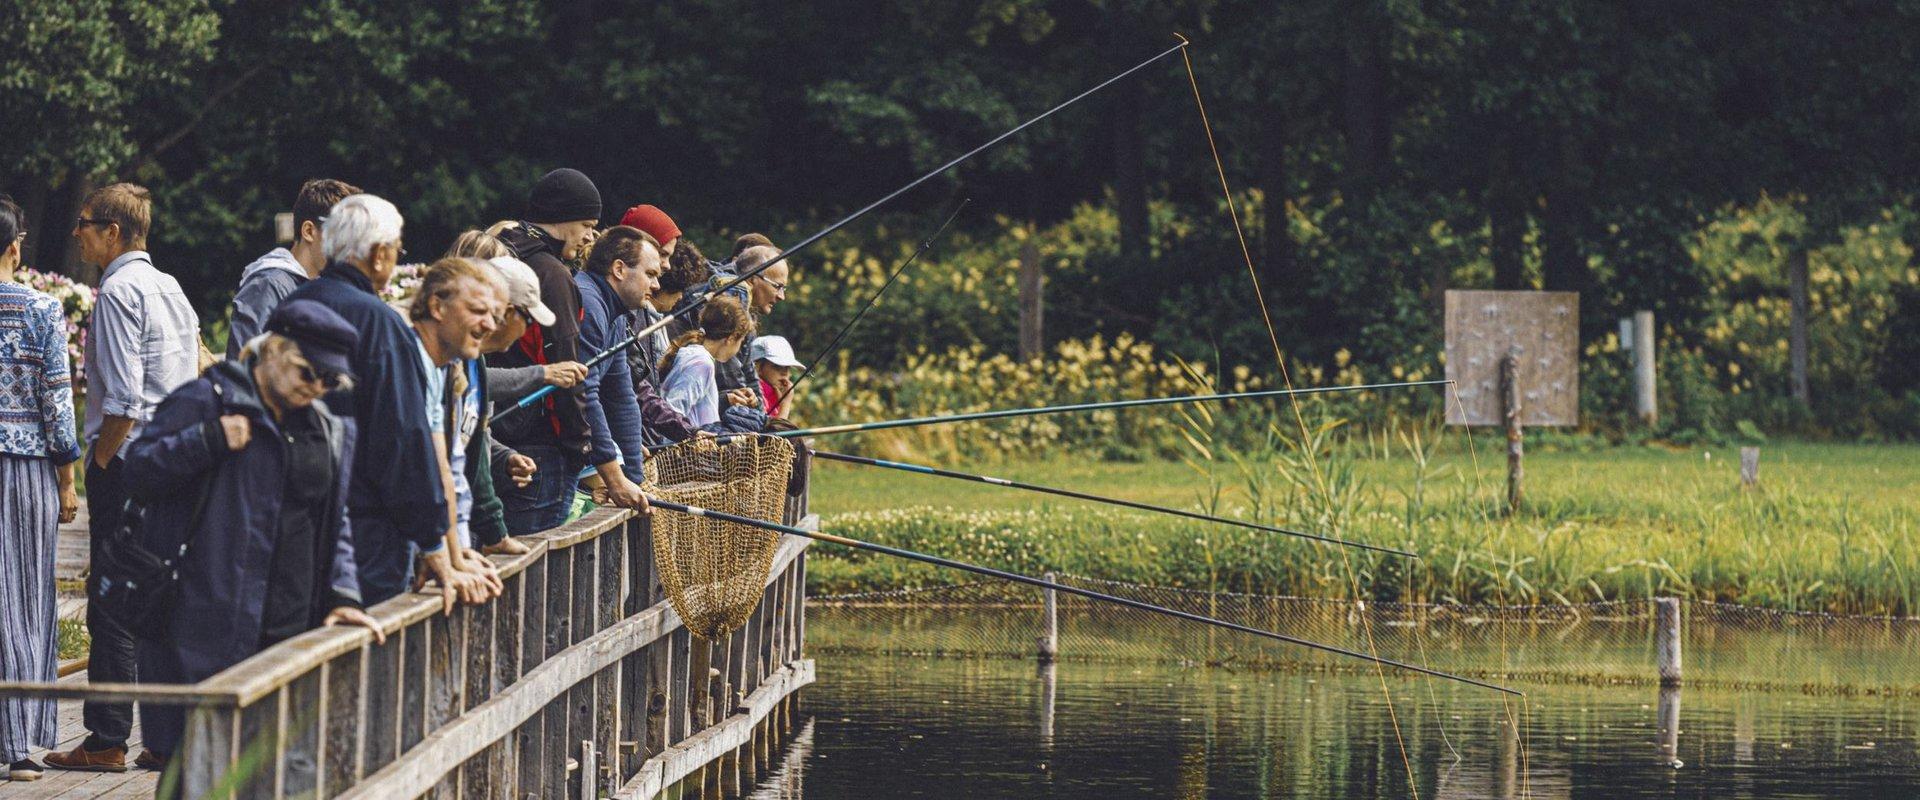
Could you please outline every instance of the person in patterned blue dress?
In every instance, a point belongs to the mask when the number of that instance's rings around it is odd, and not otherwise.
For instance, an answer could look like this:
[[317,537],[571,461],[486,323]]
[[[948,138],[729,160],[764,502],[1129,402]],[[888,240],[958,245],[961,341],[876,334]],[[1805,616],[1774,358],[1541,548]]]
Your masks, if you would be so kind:
[[[59,301],[14,282],[26,233],[24,216],[10,198],[0,194],[0,312],[0,485],[6,488],[0,495],[0,680],[50,683],[56,680],[55,560],[58,524],[73,521],[78,507],[73,465],[81,455],[75,423],[65,318]],[[31,748],[52,748],[56,743],[56,705],[52,699],[0,698],[0,764],[8,767],[9,780],[22,781],[39,778],[43,768],[29,757]]]

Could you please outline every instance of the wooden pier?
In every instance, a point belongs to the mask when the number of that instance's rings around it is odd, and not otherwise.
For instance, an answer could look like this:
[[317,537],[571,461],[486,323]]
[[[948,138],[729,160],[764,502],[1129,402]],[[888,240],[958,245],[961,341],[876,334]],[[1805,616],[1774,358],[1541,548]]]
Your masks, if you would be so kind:
[[[277,645],[197,685],[93,685],[71,677],[53,685],[0,683],[0,695],[59,697],[65,747],[79,737],[77,706],[87,697],[191,706],[174,797],[299,798],[628,798],[737,796],[769,769],[796,720],[798,691],[814,680],[814,663],[804,657],[806,539],[783,536],[758,607],[745,626],[720,642],[692,638],[663,596],[654,567],[649,519],[605,508],[559,529],[528,537],[529,554],[496,558],[506,593],[494,602],[442,614],[439,596],[408,593],[369,609],[387,636],[379,646],[364,628],[322,628]],[[39,782],[0,784],[9,798],[145,797],[162,783],[154,772],[100,774],[51,771]],[[811,528],[804,490],[788,502],[784,521]]]

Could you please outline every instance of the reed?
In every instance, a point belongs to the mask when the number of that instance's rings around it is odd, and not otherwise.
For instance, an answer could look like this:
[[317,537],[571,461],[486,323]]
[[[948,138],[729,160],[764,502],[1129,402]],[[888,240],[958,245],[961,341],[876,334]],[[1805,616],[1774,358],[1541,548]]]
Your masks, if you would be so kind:
[[[1529,504],[1519,515],[1502,514],[1502,477],[1491,439],[1478,441],[1479,470],[1460,432],[1408,425],[1365,433],[1327,424],[1307,435],[1322,477],[1313,478],[1298,443],[1274,431],[1266,448],[1232,451],[1210,445],[1200,428],[1181,459],[1102,463],[1057,456],[998,464],[1003,476],[1281,525],[1292,525],[1414,551],[1421,561],[1350,552],[1363,596],[1379,600],[1458,602],[1563,603],[1670,595],[1795,610],[1902,615],[1920,615],[1920,502],[1910,488],[1920,469],[1920,446],[1778,443],[1767,446],[1761,488],[1741,489],[1734,448],[1625,447],[1529,452]],[[1351,596],[1339,555],[1328,546],[1063,501],[1039,501],[982,487],[821,464],[812,496],[829,531],[1031,573],[1050,570],[1150,584],[1325,597]],[[810,569],[816,592],[839,592],[942,583],[947,578],[915,566],[824,553]]]

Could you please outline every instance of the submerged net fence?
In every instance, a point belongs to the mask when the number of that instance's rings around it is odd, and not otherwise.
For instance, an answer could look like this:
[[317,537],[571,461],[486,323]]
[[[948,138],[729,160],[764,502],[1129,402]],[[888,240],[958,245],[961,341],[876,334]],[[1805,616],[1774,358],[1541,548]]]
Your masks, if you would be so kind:
[[[1525,606],[1374,603],[1158,587],[1064,575],[1059,582],[1465,675],[1534,682],[1657,684],[1655,603],[1645,600]],[[1850,616],[1782,611],[1703,601],[1681,601],[1682,660],[1686,685],[1852,694],[1920,695],[1920,618]],[[1041,590],[986,581],[916,589],[809,597],[809,648],[831,652],[881,652],[991,658],[1032,658],[1046,629]],[[1372,669],[1354,660],[1068,595],[1056,594],[1060,660],[1164,662],[1254,670],[1351,671]]]

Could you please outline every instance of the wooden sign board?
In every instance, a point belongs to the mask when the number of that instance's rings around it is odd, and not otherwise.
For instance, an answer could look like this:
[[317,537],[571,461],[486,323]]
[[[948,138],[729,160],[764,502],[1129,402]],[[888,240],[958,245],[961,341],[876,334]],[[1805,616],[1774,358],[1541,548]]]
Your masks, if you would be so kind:
[[1503,425],[1500,374],[1501,361],[1511,351],[1520,357],[1521,423],[1528,426],[1570,426],[1578,424],[1579,381],[1578,368],[1578,293],[1570,292],[1449,290],[1445,297],[1446,378],[1453,381],[1459,402],[1448,402],[1446,423],[1458,425]]

